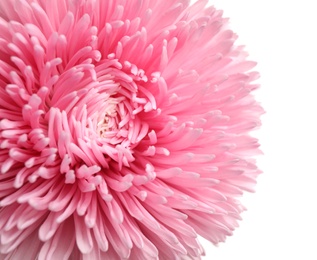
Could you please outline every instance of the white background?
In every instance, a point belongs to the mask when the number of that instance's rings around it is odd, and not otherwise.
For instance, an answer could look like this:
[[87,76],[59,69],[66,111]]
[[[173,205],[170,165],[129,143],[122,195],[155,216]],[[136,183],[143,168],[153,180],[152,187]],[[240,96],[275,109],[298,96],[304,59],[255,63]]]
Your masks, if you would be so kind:
[[207,256],[203,259],[220,260],[286,260],[290,259],[299,260],[317,260],[317,254],[317,138],[317,2],[313,0],[303,0],[299,1],[283,0],[210,0],[210,4],[224,11],[224,17],[230,17],[231,27],[239,36],[239,43],[246,44],[251,59],[258,61],[257,69],[261,74],[261,90],[256,93],[257,98],[266,110],[266,114],[262,118],[263,127],[255,135],[260,138],[264,155],[258,158],[258,165],[265,172],[258,178],[257,193],[245,195],[242,203],[249,209],[242,214],[243,220],[233,236],[228,238],[226,242],[216,247],[207,242],[203,242]]

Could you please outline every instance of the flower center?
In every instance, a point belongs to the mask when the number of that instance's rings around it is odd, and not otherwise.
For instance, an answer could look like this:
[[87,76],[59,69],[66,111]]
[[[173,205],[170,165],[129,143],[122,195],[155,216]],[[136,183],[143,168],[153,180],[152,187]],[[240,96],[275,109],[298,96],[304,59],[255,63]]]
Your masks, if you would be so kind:
[[119,98],[110,98],[104,103],[106,103],[105,110],[101,116],[100,120],[97,125],[97,132],[99,136],[106,139],[110,139],[116,136],[118,132],[119,128],[118,126],[122,120],[122,116],[127,116],[125,115],[120,113],[119,106],[117,105],[121,102]]

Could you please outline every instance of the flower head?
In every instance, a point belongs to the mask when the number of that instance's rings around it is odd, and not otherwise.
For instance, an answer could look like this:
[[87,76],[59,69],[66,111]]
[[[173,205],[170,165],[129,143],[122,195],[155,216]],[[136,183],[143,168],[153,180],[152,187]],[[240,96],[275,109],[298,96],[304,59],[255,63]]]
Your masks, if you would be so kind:
[[252,191],[259,171],[252,156],[258,152],[258,142],[248,132],[257,126],[262,109],[250,93],[258,86],[252,82],[259,77],[256,72],[250,72],[256,63],[247,60],[244,48],[234,45],[236,35],[227,28],[227,19],[222,18],[222,12],[206,5],[208,1],[201,0],[190,6],[188,0],[157,1],[153,0],[62,0],[58,1],[40,0],[1,0],[0,8],[0,258],[18,259],[181,259],[186,256],[197,260],[204,253],[197,236],[202,236],[214,243],[222,242],[237,227],[243,207],[236,198],[245,190]]

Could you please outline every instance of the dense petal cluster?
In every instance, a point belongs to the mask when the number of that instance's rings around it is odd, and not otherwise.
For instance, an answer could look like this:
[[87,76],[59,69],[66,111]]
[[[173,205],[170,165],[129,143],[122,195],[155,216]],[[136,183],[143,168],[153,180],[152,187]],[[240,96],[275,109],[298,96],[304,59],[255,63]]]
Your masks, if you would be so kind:
[[253,82],[259,75],[250,71],[256,63],[247,60],[244,48],[234,45],[236,35],[227,28],[228,21],[222,17],[222,12],[207,6],[208,0],[201,0],[192,5],[186,0],[159,1],[155,0],[0,0],[0,259],[90,259],[199,259],[205,253],[198,240],[198,234],[215,244],[232,234],[243,208],[237,199],[244,191],[252,191],[259,171],[252,156],[258,152],[258,142],[248,133],[260,124],[259,119],[262,109],[250,93],[258,87]]

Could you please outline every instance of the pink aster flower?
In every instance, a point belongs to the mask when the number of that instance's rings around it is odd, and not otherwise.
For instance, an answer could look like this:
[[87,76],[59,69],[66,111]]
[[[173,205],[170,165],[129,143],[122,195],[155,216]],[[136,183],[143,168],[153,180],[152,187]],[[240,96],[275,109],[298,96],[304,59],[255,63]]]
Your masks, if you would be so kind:
[[258,142],[248,134],[258,124],[262,109],[250,93],[258,86],[252,82],[258,78],[258,73],[250,71],[256,63],[246,60],[247,55],[243,48],[233,44],[237,36],[227,28],[227,19],[222,18],[222,12],[206,5],[208,0],[201,0],[192,5],[186,0],[159,1],[155,0],[58,0],[0,0],[0,259],[90,259],[199,259],[205,253],[198,240],[199,235],[216,244],[224,240],[237,227],[243,207],[236,198],[246,191],[252,191],[259,171],[252,156],[258,152]]

